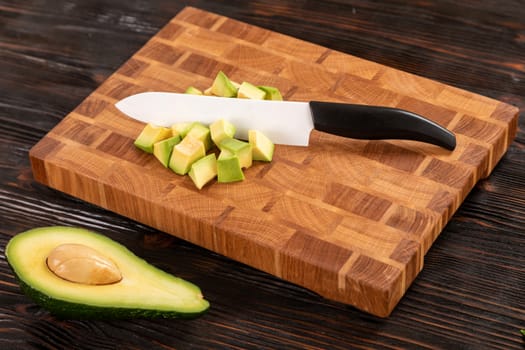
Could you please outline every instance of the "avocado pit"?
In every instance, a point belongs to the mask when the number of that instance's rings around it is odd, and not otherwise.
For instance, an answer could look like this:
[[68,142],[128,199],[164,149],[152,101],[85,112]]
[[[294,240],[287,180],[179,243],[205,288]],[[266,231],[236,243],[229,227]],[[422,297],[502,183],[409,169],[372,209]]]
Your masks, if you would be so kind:
[[113,261],[94,249],[85,245],[68,243],[57,246],[51,251],[46,259],[46,263],[49,269],[57,276],[65,280],[76,283],[90,285],[104,285],[117,283],[122,279],[122,275],[119,269]]

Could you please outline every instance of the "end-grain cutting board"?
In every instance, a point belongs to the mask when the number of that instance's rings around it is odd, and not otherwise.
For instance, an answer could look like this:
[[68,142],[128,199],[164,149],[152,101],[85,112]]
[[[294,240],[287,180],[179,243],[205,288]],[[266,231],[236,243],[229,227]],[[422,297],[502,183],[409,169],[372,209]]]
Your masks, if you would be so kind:
[[[506,150],[516,132],[518,110],[507,104],[326,48],[194,8],[185,8],[142,48],[29,151],[36,181],[151,226],[312,290],[327,298],[343,302],[381,317],[388,316],[422,268],[425,255],[447,222],[479,179],[488,176]],[[310,147],[276,146],[274,162],[256,164],[245,172],[246,181],[230,184],[211,184],[199,192],[188,177],[181,177],[162,167],[155,158],[136,149],[132,143],[144,125],[126,117],[115,108],[114,103],[131,94],[146,91],[184,91],[187,86],[208,87],[220,69],[234,80],[279,87],[287,100],[324,100],[398,107],[420,113],[457,133],[458,148],[452,153],[436,146],[410,141],[374,141],[352,140],[312,131]]]

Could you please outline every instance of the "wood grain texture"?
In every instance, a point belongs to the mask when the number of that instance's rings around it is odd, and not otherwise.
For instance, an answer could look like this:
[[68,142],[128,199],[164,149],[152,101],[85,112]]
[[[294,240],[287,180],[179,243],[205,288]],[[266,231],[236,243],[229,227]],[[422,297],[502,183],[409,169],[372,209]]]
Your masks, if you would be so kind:
[[[0,349],[396,349],[523,349],[524,340],[518,330],[525,327],[523,294],[524,282],[525,193],[523,183],[525,176],[525,71],[523,67],[525,9],[521,1],[404,1],[336,0],[322,1],[152,0],[146,1],[0,0],[0,227]],[[28,151],[165,25],[187,4],[379,63],[509,103],[521,109],[516,137],[489,177],[478,182],[425,255],[424,267],[388,319],[375,317],[341,303],[330,301],[298,286],[162,232],[35,182],[29,161]],[[118,241],[149,262],[198,284],[212,303],[209,313],[189,322],[174,320],[130,320],[116,321],[57,320],[22,294],[2,253],[9,238],[29,228],[58,224],[78,226],[96,230]],[[430,220],[406,208],[390,218],[391,223],[416,231]],[[482,146],[475,146],[463,154],[462,162],[479,163]],[[399,166],[409,172],[421,161],[419,156],[411,155],[414,165],[407,161]],[[380,144],[360,149],[370,158]],[[288,150],[294,157],[309,162],[306,154]],[[375,160],[386,162],[386,153],[377,153]],[[414,219],[400,225],[408,215]],[[131,68],[140,71],[140,62]],[[367,77],[365,64],[361,73]]]
[[[389,315],[422,269],[425,255],[444,227],[479,180],[489,175],[506,151],[516,134],[518,109],[502,102],[457,88],[209,12],[187,6],[29,151],[35,180],[48,186],[120,214],[314,291],[327,298],[349,304],[380,317]],[[132,94],[144,91],[184,91],[187,86],[208,87],[219,70],[224,70],[233,80],[280,87],[286,100],[324,100],[399,107],[424,115],[457,133],[458,147],[451,153],[435,146],[409,141],[355,141],[314,131],[308,148],[277,145],[274,161],[269,164],[257,164],[246,171],[247,180],[241,183],[211,185],[198,192],[187,177],[179,177],[163,167],[155,160],[132,146],[143,125],[124,116],[114,106],[115,102]]]

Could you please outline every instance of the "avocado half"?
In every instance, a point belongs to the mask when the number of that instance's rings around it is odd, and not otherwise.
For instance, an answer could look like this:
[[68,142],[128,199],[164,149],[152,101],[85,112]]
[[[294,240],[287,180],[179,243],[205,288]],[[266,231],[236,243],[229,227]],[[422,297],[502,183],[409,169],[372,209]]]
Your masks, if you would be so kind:
[[[12,238],[7,245],[6,250],[7,260],[19,282],[22,291],[38,304],[60,318],[95,319],[152,318],[190,318],[203,314],[209,307],[209,302],[204,299],[200,289],[195,285],[187,281],[169,274],[153,266],[137,256],[122,245],[102,235],[85,229],[60,226],[52,226],[32,229],[19,234]],[[122,274],[122,279],[116,283],[101,285],[93,285],[71,282],[56,275],[47,265],[47,258],[54,248],[63,244],[81,244],[102,253],[113,261]]]

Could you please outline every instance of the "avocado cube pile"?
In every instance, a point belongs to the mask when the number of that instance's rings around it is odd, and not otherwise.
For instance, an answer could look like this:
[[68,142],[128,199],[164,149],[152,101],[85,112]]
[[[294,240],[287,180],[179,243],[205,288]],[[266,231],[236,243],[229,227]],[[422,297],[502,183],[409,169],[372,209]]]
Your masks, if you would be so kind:
[[275,87],[261,85],[257,86],[251,83],[247,82],[238,83],[230,79],[223,71],[219,71],[216,76],[211,86],[204,90],[199,89],[193,86],[188,87],[185,92],[190,94],[201,95],[235,98],[260,99],[261,100],[275,100],[282,101],[283,99],[279,89]]
[[[218,119],[208,126],[198,122],[180,122],[169,127],[165,127],[147,124],[134,142],[135,146],[145,152],[153,154],[163,166],[170,169],[178,175],[188,175],[199,190],[216,177],[218,183],[228,183],[245,180],[243,169],[251,167],[254,161],[271,162],[275,147],[271,140],[258,130],[249,130],[247,142],[235,138],[236,126],[224,119]],[[232,81],[221,71],[217,75],[211,87],[203,91],[194,87],[189,87],[185,93],[201,95],[213,95],[225,97],[282,100],[282,96],[277,88],[266,86],[256,86],[247,82],[240,84]]]

